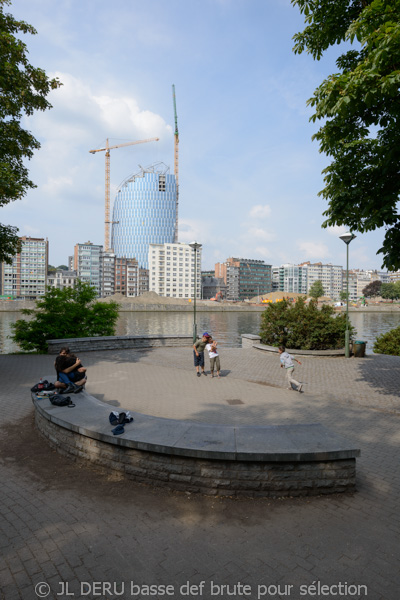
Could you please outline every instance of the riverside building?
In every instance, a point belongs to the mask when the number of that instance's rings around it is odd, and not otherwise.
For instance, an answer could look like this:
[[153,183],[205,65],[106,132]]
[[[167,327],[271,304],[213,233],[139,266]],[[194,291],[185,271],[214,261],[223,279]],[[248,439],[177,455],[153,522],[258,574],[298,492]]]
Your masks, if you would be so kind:
[[118,191],[114,202],[112,224],[111,247],[116,256],[136,257],[139,268],[149,269],[149,244],[157,244],[174,243],[176,216],[177,189],[175,175],[169,174],[169,168],[161,162],[141,171],[125,180]]
[[[195,286],[196,284],[196,298],[201,298],[201,246],[196,252],[189,244],[179,243],[171,243],[157,244],[153,243],[149,245],[148,257],[149,269],[149,289],[161,296],[187,299],[194,298]],[[197,255],[197,266],[195,266],[195,258]]]
[[103,250],[103,245],[95,245],[89,241],[83,244],[76,244],[74,248],[74,269],[77,274],[77,278],[81,281],[89,284],[96,289],[97,295],[101,297],[101,257]]
[[77,276],[76,271],[63,270],[59,269],[54,272],[48,272],[47,283],[48,288],[52,288],[62,290],[66,288],[74,288],[76,282]]
[[47,282],[48,260],[48,240],[43,238],[36,238],[24,236],[20,238],[20,251],[12,258],[12,264],[1,263],[1,294],[6,297],[31,300],[36,300],[45,294]]
[[293,264],[283,264],[276,270],[274,267],[274,277],[278,284],[277,291],[296,293],[307,295],[308,287],[308,271],[307,267]]
[[230,257],[223,263],[215,263],[215,276],[223,279],[227,287],[227,300],[247,300],[256,296],[260,297],[272,291],[272,267],[261,260],[238,258]]
[[299,267],[307,267],[307,293],[309,292],[310,288],[316,280],[321,281],[324,291],[324,295],[336,301],[340,299],[340,294],[343,290],[343,267],[331,264],[313,263],[308,262],[300,263]]

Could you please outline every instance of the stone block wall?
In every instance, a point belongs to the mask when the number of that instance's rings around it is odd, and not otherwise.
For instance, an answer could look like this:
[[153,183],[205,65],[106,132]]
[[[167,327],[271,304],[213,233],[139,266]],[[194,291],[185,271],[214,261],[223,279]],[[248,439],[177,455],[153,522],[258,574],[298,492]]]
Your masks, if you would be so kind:
[[261,339],[260,336],[252,334],[242,334],[242,347],[245,348],[253,347],[254,345],[259,344]]
[[68,346],[72,352],[107,350],[134,349],[160,347],[173,347],[192,346],[193,342],[193,335],[146,335],[138,336],[128,335],[126,336],[90,337],[84,338],[74,338],[55,340],[47,340],[49,354],[58,354],[61,346]]
[[116,444],[103,442],[80,434],[56,425],[35,410],[37,428],[56,451],[78,460],[89,461],[101,469],[141,483],[149,484],[174,490],[220,496],[251,497],[262,497],[305,496],[355,491],[355,459],[310,462],[272,462],[209,460],[163,454],[139,450]]

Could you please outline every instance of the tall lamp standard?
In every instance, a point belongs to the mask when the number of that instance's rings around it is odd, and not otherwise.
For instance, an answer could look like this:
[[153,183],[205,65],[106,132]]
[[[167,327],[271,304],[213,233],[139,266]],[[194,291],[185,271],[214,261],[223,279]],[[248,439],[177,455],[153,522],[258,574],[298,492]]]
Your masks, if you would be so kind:
[[348,313],[349,307],[349,245],[352,240],[357,237],[353,234],[349,232],[338,237],[346,244],[346,320],[345,343],[345,357],[348,358],[350,357],[350,353],[349,342],[350,338],[349,325],[349,317]]
[[197,339],[197,332],[196,313],[196,309],[197,287],[197,252],[202,246],[202,245],[195,241],[191,243],[190,242],[189,246],[194,249],[195,259],[195,275],[194,298],[194,311],[193,334],[193,343],[195,343]]

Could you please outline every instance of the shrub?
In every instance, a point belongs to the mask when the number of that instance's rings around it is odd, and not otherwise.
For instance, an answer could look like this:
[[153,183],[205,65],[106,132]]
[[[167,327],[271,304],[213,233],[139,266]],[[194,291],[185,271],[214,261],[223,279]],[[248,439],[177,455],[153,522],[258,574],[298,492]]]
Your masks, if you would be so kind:
[[[292,349],[318,350],[343,348],[345,344],[346,314],[336,315],[333,307],[326,305],[318,309],[316,301],[311,301],[307,306],[303,297],[299,297],[293,306],[287,300],[277,303],[268,305],[261,318],[261,327],[260,336],[263,343],[274,346],[284,345]],[[350,325],[350,335],[355,332],[354,328]]]
[[47,352],[47,340],[80,337],[103,336],[114,335],[119,308],[117,302],[101,302],[95,301],[97,295],[95,289],[86,283],[78,282],[74,288],[54,289],[48,290],[42,299],[36,301],[36,309],[22,309],[22,313],[32,318],[28,321],[21,318],[11,325],[15,333],[11,337],[24,351],[38,351],[43,353]]
[[373,349],[374,353],[391,355],[400,356],[400,326],[383,334],[377,338],[374,344]]

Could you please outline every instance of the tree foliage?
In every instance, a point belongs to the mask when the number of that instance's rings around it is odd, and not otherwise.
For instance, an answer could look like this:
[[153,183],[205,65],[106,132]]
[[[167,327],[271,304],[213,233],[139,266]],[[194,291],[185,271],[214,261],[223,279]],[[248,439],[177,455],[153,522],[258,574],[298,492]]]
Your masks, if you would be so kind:
[[320,297],[324,296],[325,291],[324,290],[321,280],[316,280],[310,287],[308,293],[310,297],[315,299],[316,301]]
[[351,231],[367,232],[383,226],[386,230],[382,247],[378,252],[383,255],[383,265],[392,271],[400,268],[400,217],[397,207],[400,191],[400,100],[399,96],[400,76],[400,0],[291,0],[305,16],[306,29],[294,36],[296,54],[307,50],[317,61],[329,47],[342,42],[350,43],[354,46],[339,57],[336,63],[339,71],[325,79],[308,102],[315,110],[311,121],[323,120],[323,125],[312,138],[319,141],[321,151],[333,158],[333,162],[323,171],[325,188],[319,193],[328,203],[323,226],[344,225]]
[[[317,301],[312,301],[307,305],[301,296],[294,305],[285,300],[278,303],[268,305],[261,318],[261,328],[260,335],[263,343],[274,346],[284,345],[292,349],[305,349],[314,350],[337,349],[343,348],[345,344],[346,315],[336,315],[333,307],[327,305],[318,310]],[[354,328],[350,325],[350,332],[354,333]]]
[[369,283],[362,291],[362,292],[364,296],[369,298],[379,296],[381,291],[382,281],[380,280],[374,280]]
[[385,299],[394,300],[396,300],[400,298],[400,282],[396,282],[394,283],[390,283],[382,284],[380,292],[381,297]]
[[[25,195],[28,189],[36,187],[30,179],[25,160],[32,158],[34,150],[40,149],[40,144],[30,132],[21,126],[22,116],[29,116],[38,110],[43,111],[52,107],[46,98],[50,91],[61,85],[58,79],[49,79],[42,69],[33,67],[28,61],[26,45],[17,36],[21,34],[36,34],[35,28],[23,21],[18,21],[10,14],[4,12],[4,8],[10,4],[10,0],[0,0],[0,176],[0,207],[12,201],[20,199]],[[0,261],[11,262],[18,249],[17,227],[0,225]]]
[[36,301],[36,309],[22,309],[22,313],[31,318],[27,320],[21,318],[11,325],[14,331],[12,338],[24,351],[38,351],[43,353],[47,351],[47,340],[80,337],[105,336],[114,335],[119,308],[117,302],[102,302],[96,301],[96,290],[88,284],[77,281],[75,288],[55,289],[48,290],[42,299]]
[[373,347],[374,353],[391,355],[400,356],[400,326],[383,334],[377,338]]

